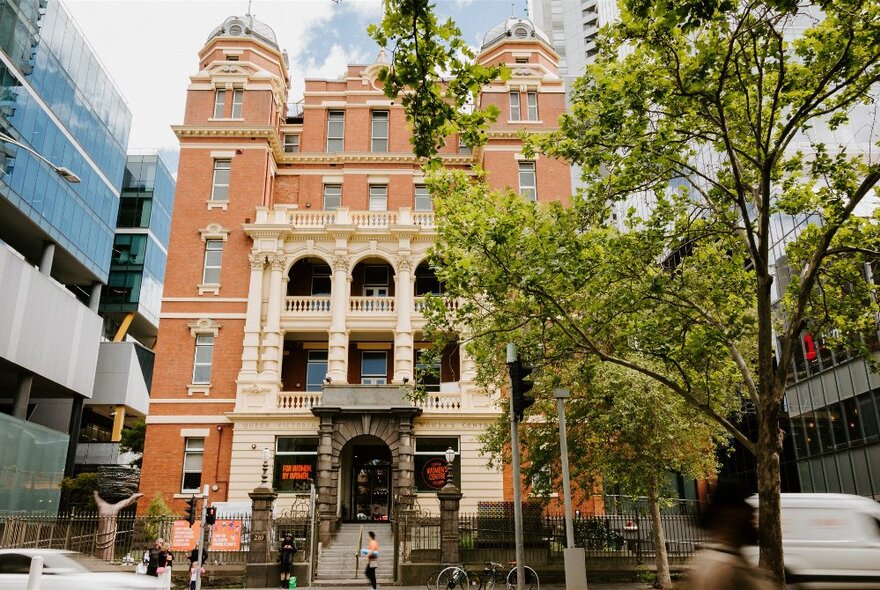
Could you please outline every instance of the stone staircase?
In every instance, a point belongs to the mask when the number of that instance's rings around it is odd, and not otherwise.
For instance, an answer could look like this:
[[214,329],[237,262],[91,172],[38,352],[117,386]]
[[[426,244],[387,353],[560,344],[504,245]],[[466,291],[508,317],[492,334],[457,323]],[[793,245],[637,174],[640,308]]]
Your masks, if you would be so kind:
[[[377,572],[377,580],[380,586],[390,586],[393,582],[393,541],[390,523],[344,523],[329,544],[324,546],[318,560],[314,585],[329,586],[361,585],[368,588],[368,582],[363,572],[366,566],[366,557],[362,556],[356,563],[355,548],[367,548],[369,538],[366,532],[373,531],[380,548]],[[363,539],[359,542],[359,536],[363,529]]]

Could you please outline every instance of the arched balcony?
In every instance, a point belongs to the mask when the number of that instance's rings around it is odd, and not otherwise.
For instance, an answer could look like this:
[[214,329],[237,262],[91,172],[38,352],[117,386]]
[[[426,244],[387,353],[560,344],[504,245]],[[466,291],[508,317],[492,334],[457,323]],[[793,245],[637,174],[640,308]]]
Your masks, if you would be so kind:
[[320,258],[311,257],[302,259],[293,264],[288,274],[285,312],[292,313],[308,313],[329,314],[331,310],[332,280],[330,266]]
[[351,277],[351,288],[349,302],[349,313],[354,314],[393,314],[395,310],[395,293],[396,289],[394,269],[388,262],[380,258],[371,257],[358,262],[352,270]]

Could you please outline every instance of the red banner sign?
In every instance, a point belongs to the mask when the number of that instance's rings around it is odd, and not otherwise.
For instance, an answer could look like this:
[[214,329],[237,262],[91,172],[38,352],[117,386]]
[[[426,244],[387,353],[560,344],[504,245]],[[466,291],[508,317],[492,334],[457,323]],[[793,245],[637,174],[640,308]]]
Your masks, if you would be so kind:
[[425,483],[432,488],[439,489],[445,485],[447,477],[448,465],[445,459],[439,458],[432,458],[425,463],[422,471],[422,475]]

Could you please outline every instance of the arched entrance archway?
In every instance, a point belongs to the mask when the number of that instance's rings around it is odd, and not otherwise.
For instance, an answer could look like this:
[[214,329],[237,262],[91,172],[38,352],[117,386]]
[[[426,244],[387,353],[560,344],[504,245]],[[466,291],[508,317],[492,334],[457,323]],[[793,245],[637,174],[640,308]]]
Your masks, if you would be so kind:
[[388,521],[391,515],[391,503],[394,491],[394,483],[392,477],[392,452],[384,441],[372,435],[363,435],[351,439],[343,448],[340,454],[340,516],[343,521]]

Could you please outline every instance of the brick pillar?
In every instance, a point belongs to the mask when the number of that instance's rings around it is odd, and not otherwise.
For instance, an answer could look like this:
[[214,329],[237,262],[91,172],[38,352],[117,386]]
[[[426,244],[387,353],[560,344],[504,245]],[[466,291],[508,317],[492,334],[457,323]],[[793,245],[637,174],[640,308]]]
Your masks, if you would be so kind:
[[447,483],[437,494],[440,504],[441,563],[456,564],[460,562],[459,544],[460,540],[459,529],[459,507],[462,494],[452,482],[452,478],[448,477]]
[[249,549],[246,568],[247,576],[247,588],[275,588],[278,584],[278,569],[275,560],[271,558],[271,531],[273,506],[277,495],[266,481],[249,493],[252,503],[252,517]]

